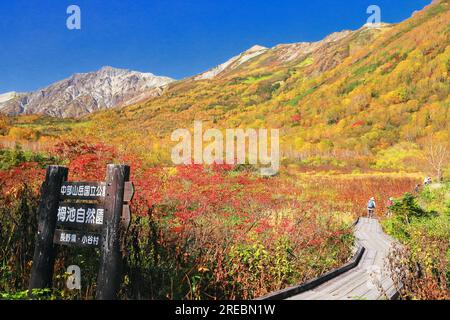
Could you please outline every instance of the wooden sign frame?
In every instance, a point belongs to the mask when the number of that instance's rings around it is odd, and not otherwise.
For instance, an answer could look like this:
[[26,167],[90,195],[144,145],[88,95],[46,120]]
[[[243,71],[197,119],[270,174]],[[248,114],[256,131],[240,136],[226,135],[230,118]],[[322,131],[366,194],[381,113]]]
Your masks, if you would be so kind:
[[[129,181],[130,167],[126,165],[115,165],[109,164],[107,169],[105,182],[67,182],[68,168],[60,166],[49,166],[46,173],[46,177],[41,189],[40,203],[38,213],[38,229],[29,286],[30,295],[33,289],[40,289],[52,287],[54,263],[57,248],[55,244],[65,246],[100,247],[100,262],[97,286],[96,298],[100,300],[109,300],[116,299],[122,279],[122,257],[121,246],[122,240],[131,219],[129,205],[134,193],[134,185]],[[96,203],[89,203],[85,201],[96,201]]]

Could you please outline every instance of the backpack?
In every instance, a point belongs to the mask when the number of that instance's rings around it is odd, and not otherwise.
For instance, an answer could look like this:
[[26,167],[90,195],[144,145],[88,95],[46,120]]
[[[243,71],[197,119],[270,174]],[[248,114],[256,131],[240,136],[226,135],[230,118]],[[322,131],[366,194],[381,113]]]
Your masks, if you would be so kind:
[[369,200],[368,204],[368,208],[372,208],[371,209],[375,208],[375,202],[373,200]]

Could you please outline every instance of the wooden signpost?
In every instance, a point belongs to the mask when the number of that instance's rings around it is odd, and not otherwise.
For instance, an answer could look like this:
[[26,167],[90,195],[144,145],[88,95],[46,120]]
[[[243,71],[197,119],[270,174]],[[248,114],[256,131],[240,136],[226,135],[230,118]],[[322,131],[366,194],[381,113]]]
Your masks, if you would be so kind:
[[129,181],[130,167],[125,165],[107,165],[106,182],[67,182],[68,169],[60,166],[50,166],[47,170],[46,178],[41,188],[41,194],[35,250],[33,260],[29,289],[39,289],[51,287],[56,249],[55,244],[61,245],[100,248],[100,262],[96,298],[104,300],[116,299],[122,278],[122,262],[121,241],[131,221],[131,216],[129,204],[133,198],[134,192],[133,184]]

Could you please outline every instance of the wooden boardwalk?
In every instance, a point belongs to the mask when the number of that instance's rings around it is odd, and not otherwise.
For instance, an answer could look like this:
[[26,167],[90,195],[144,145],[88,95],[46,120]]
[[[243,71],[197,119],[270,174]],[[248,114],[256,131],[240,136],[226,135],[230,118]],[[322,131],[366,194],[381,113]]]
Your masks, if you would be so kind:
[[354,268],[344,273],[339,276],[324,283],[313,289],[288,298],[288,300],[344,300],[365,299],[369,300],[384,299],[391,299],[395,296],[397,292],[385,266],[385,261],[394,240],[384,233],[377,219],[360,218],[355,227],[355,234],[358,243],[366,249],[358,265]]

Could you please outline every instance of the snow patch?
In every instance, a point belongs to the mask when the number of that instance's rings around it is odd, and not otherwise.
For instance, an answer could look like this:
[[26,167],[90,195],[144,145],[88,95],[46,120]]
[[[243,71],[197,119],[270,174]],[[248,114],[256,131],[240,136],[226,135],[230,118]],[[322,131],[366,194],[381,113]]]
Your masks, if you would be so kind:
[[268,48],[256,45],[237,56],[233,57],[227,61],[201,74],[194,77],[194,80],[201,80],[212,79],[214,78],[227,69],[231,69],[232,70],[238,67],[253,58],[260,55],[268,50]]
[[4,103],[15,98],[17,94],[16,92],[6,92],[8,93],[0,94],[0,103]]

